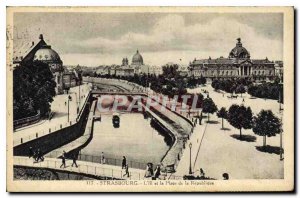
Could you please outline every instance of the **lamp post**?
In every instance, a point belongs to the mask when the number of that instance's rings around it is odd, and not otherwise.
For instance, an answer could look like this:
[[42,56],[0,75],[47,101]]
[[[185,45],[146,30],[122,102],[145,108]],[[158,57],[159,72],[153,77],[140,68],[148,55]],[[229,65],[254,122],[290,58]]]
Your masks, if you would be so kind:
[[283,154],[282,141],[282,129],[280,132],[280,160],[281,162],[284,158],[283,159]]
[[[282,137],[283,139],[282,135],[283,131],[281,128],[280,133],[280,160],[281,162],[284,158],[283,157],[283,145],[282,144],[283,142]],[[281,122],[282,124],[282,116],[280,120]]]
[[80,109],[80,104],[81,100],[80,95],[80,86],[81,82],[79,80],[79,105],[78,105]]
[[68,97],[68,123],[69,121],[69,101],[71,100],[71,96],[69,94]]
[[191,159],[191,155],[192,143],[189,144],[190,152],[190,161],[189,170],[189,174],[192,174],[192,170]]
[[281,93],[281,88],[283,85],[283,84],[281,81],[279,84],[279,100],[278,98],[279,106],[279,111],[280,113],[282,109],[281,104],[282,99],[283,95],[283,93]]

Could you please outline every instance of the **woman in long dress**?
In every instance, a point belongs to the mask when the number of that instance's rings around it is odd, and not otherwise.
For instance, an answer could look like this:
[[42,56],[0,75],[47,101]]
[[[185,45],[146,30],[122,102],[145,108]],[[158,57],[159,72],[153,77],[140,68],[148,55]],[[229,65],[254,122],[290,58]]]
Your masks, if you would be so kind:
[[143,177],[149,178],[147,177],[151,177],[150,165],[148,162],[146,169],[145,176]]

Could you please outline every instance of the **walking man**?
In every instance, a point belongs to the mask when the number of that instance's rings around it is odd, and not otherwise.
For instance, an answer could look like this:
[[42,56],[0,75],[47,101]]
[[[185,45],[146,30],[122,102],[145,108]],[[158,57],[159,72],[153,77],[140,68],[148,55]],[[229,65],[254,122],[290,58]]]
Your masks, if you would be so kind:
[[126,161],[126,157],[124,156],[123,155],[122,164],[122,170],[123,168],[126,169],[126,163],[127,165]]
[[33,157],[34,153],[32,147],[29,147],[29,158]]
[[65,151],[63,151],[62,158],[62,163],[60,167],[61,169],[62,165],[65,169],[66,165],[65,156],[66,158],[65,153]]
[[44,161],[44,158],[39,148],[37,155],[37,161],[42,160],[40,161]]
[[205,178],[205,173],[203,169],[201,167],[200,169],[200,178]]
[[76,154],[74,154],[72,159],[73,161],[72,166],[71,164],[72,168],[74,164],[77,169],[78,167],[78,166],[76,162],[77,158]]
[[40,150],[39,148],[35,154],[35,158],[34,156],[36,162],[38,162],[40,158],[41,153]]
[[199,118],[199,125],[203,124],[202,123],[202,111]]
[[125,166],[125,174],[123,176],[127,175],[128,178],[129,176],[129,167],[127,163]]
[[161,170],[160,165],[157,165],[154,176],[155,181],[157,178],[158,180],[161,173]]
[[100,158],[100,163],[103,164],[105,163],[105,159],[104,154],[102,151]]

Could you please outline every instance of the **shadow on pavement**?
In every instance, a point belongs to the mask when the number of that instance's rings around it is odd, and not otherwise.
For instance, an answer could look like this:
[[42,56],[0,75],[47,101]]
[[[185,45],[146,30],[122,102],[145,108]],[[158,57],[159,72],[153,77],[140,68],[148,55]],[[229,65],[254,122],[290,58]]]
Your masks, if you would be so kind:
[[[268,153],[272,154],[276,154],[279,155],[280,153],[280,147],[276,146],[271,146],[268,145],[264,146],[256,146],[256,149],[259,151]],[[284,149],[282,149],[282,152],[284,152]]]
[[217,121],[206,121],[206,123],[213,124],[219,124],[221,122]]
[[255,136],[249,135],[244,135],[240,136],[239,134],[234,134],[230,136],[238,140],[242,141],[251,142],[255,142],[257,138]]
[[228,131],[232,130],[229,128],[223,127],[225,128],[221,128],[221,130]]

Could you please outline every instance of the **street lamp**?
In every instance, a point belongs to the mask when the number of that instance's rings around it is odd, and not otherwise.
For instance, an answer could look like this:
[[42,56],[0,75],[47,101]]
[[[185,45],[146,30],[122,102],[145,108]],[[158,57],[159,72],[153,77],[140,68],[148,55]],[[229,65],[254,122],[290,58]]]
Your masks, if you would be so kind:
[[280,132],[280,160],[281,162],[284,158],[283,159],[283,154],[282,141],[282,129]]
[[80,84],[81,82],[79,80],[79,105],[78,105],[80,109],[80,104],[81,100],[80,95]]
[[281,93],[281,88],[283,85],[284,84],[280,82],[279,85],[279,100],[278,98],[279,106],[279,111],[280,113],[282,109],[281,104],[282,99],[283,95],[283,93]]
[[189,170],[189,174],[192,174],[192,170],[191,159],[191,155],[192,143],[189,144],[190,152],[190,161]]
[[[283,139],[282,135],[283,131],[281,127],[280,134],[280,160],[281,162],[284,158],[283,157],[283,145],[282,144],[283,142],[282,137]],[[282,116],[280,120],[281,122],[282,124]]]
[[68,123],[69,121],[69,101],[71,100],[71,96],[69,94],[68,97]]

